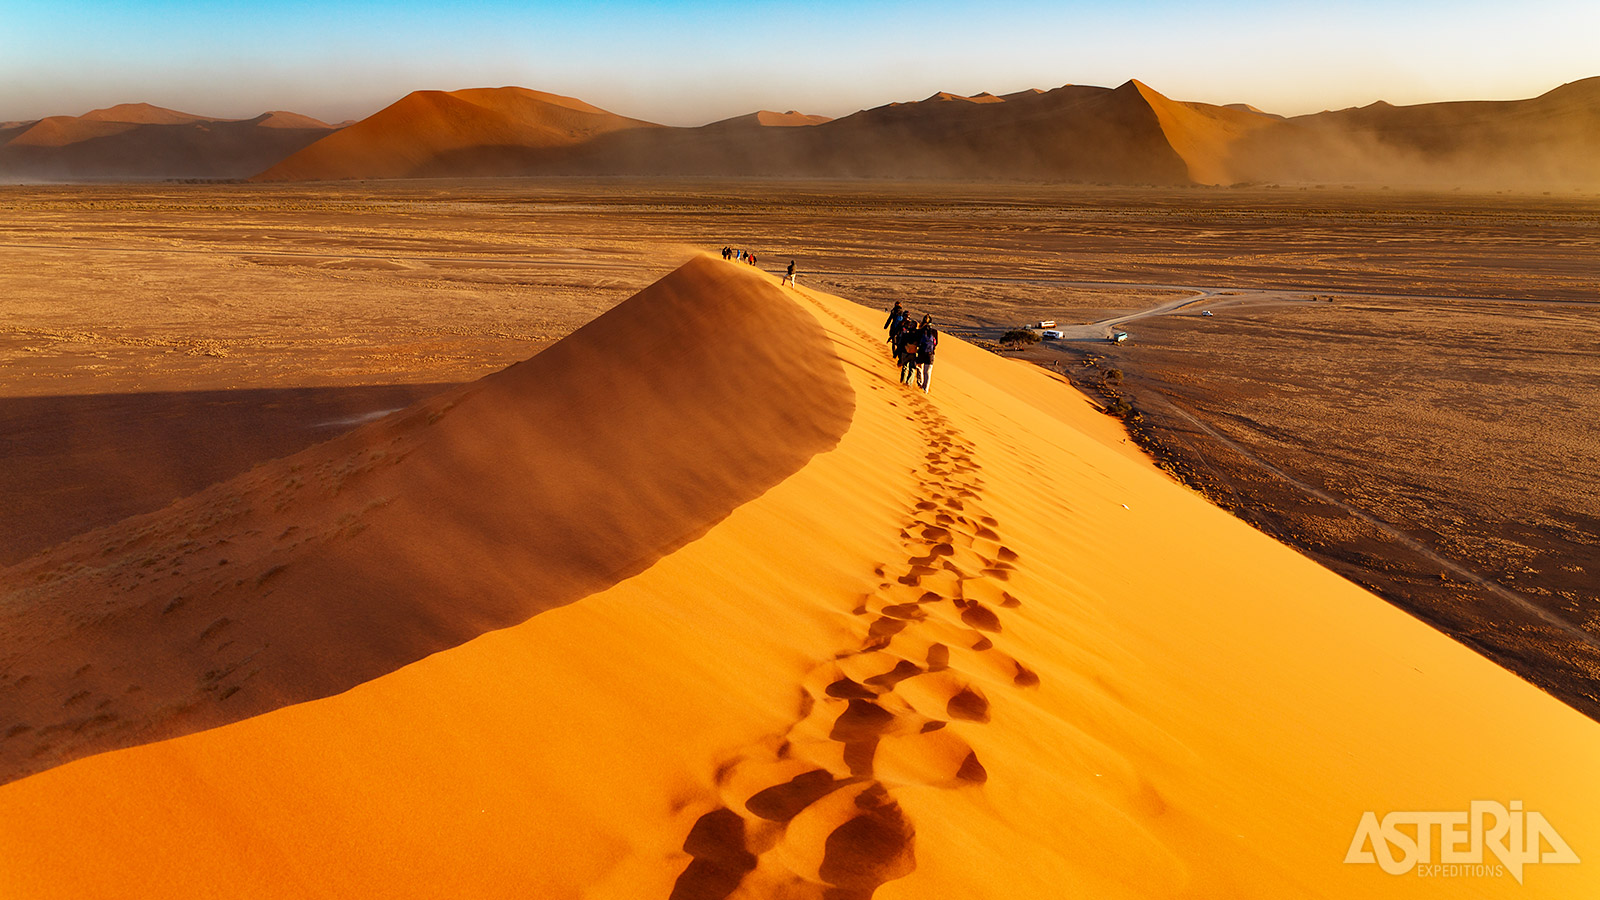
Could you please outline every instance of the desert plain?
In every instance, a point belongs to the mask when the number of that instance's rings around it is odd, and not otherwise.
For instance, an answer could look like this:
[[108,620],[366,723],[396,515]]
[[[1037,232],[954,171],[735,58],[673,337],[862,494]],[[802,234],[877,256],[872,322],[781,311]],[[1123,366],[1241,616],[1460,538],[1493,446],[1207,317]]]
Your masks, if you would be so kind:
[[[0,188],[0,566],[7,629],[29,637],[1,656],[0,865],[23,895],[371,895],[724,896],[1575,896],[1596,884],[1586,865],[1533,866],[1521,877],[1403,878],[1343,860],[1363,810],[1464,808],[1472,800],[1515,798],[1542,812],[1581,856],[1600,839],[1594,755],[1600,748],[1599,435],[1600,194],[1393,191],[1354,187],[1139,188],[951,182],[544,178],[315,184],[28,186]],[[897,300],[947,331],[927,397],[896,384],[882,341],[883,309]],[[796,260],[800,287],[711,255],[725,246],[752,250],[767,273]],[[1066,337],[1008,350],[1008,330],[1054,319]]]

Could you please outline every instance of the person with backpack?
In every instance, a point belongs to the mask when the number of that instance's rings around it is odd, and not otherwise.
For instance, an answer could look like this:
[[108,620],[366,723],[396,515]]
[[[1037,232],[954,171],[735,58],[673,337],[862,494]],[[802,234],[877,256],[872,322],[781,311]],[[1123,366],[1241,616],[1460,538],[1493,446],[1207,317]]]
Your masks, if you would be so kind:
[[909,319],[908,315],[899,302],[897,301],[891,309],[884,326],[888,331],[888,342],[891,346],[893,354],[898,363],[901,358],[901,338],[908,325]]
[[921,337],[921,328],[908,313],[903,323],[897,343],[897,359],[900,365],[900,378],[902,384],[912,384],[916,378]]
[[918,384],[925,393],[929,391],[931,384],[931,370],[938,341],[938,333],[933,324],[930,315],[925,315],[915,334],[915,359],[913,368]]
[[797,286],[795,279],[795,263],[792,259],[788,265],[786,273],[784,277],[780,282],[780,287],[786,283],[792,286]]
[[902,382],[905,383],[904,370],[907,364],[905,343],[906,333],[909,329],[910,321],[909,316],[897,300],[889,312],[889,316],[884,327],[889,330],[888,342],[897,365],[902,371]]
[[889,330],[891,344],[898,335],[897,325],[906,319],[906,313],[899,301],[896,301],[888,313],[888,317],[883,327]]

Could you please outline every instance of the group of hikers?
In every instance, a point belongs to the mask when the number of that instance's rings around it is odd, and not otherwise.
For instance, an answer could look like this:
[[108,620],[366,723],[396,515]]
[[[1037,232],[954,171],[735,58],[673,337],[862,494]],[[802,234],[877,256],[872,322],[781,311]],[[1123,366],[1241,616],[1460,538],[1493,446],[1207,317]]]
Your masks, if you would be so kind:
[[925,393],[929,391],[931,383],[931,370],[938,341],[938,332],[934,326],[930,315],[924,315],[920,323],[897,301],[891,309],[884,327],[889,331],[889,341],[900,370],[900,379],[903,384],[916,383]]
[[753,266],[757,264],[757,258],[753,252],[746,250],[733,248],[724,246],[721,252],[724,260],[744,262]]
[[[757,265],[757,257],[753,252],[724,246],[720,252],[724,260],[744,262],[753,266]],[[796,279],[795,262],[791,260],[788,265],[780,285],[786,284],[792,286],[796,286]]]
[[[931,386],[931,372],[939,335],[930,315],[924,315],[919,323],[897,300],[890,311],[884,326],[889,332],[888,342],[900,369],[901,384],[915,384],[927,393]],[[745,262],[752,265],[756,264],[755,254],[725,246],[721,251],[724,260]],[[796,286],[795,262],[791,259],[781,284]]]

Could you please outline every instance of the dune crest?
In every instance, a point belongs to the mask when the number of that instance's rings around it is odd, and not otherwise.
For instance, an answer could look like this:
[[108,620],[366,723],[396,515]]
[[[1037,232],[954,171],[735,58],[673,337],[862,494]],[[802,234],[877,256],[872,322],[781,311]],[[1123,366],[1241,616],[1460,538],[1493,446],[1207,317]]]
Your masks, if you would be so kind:
[[[774,278],[704,257],[673,276],[672,308],[760,320],[758,342],[805,324],[828,351],[794,348],[706,367],[737,384],[722,393],[712,377],[669,404],[675,416],[707,408],[669,439],[726,462],[702,438],[740,425],[748,365],[805,365],[804,390],[777,383],[757,399],[774,417],[750,426],[778,443],[817,406],[830,418],[853,398],[848,425],[789,474],[628,578],[572,603],[431,655],[338,694],[170,740],[82,759],[0,787],[0,867],[17,897],[298,896],[583,896],[597,899],[1022,897],[1217,898],[1481,896],[1580,897],[1594,881],[1584,865],[1532,862],[1518,872],[1428,879],[1346,859],[1361,821],[1396,810],[1465,811],[1474,800],[1522,801],[1583,856],[1600,840],[1600,786],[1585,776],[1600,751],[1600,727],[1464,647],[1213,507],[1128,452],[1114,424],[1053,375],[944,336],[931,395],[898,385],[882,341],[882,313],[806,289],[778,294]],[[505,383],[608,381],[616,359],[656,345],[578,340],[558,375],[525,363],[498,378]],[[597,472],[617,476],[617,454],[643,436],[623,428],[575,435]],[[432,428],[487,427],[519,413],[466,396]],[[380,604],[353,611],[366,627],[321,651],[340,661],[396,616]],[[575,485],[577,521],[611,518],[615,500],[593,501],[605,479]],[[719,358],[753,335],[708,326],[690,336]],[[435,472],[478,504],[505,484]],[[670,360],[651,359],[649,382],[666,392],[682,375]],[[502,445],[489,471],[544,458]],[[448,536],[461,512],[451,501],[428,519]],[[517,568],[515,545],[500,542],[486,563]],[[474,606],[468,595],[440,609],[442,625]],[[842,372],[844,396],[810,394]],[[93,693],[68,704],[88,715],[103,701]],[[316,643],[321,630],[308,627],[280,639]],[[375,516],[353,542],[396,524]],[[603,331],[638,313],[622,306]],[[17,692],[13,663],[0,696]]]
[[851,395],[837,360],[814,321],[755,273],[700,257],[530,360],[151,513],[73,539],[0,573],[0,626],[9,640],[0,689],[0,723],[13,732],[0,743],[0,782],[85,755],[207,728],[342,691],[431,654],[603,589],[692,538],[832,444],[850,421]]
[[1184,160],[1190,180],[1202,184],[1228,184],[1243,180],[1230,164],[1230,157],[1236,143],[1257,129],[1270,127],[1273,118],[1254,110],[1246,111],[1206,104],[1175,101],[1134,80],[1132,85],[1154,113],[1170,146]]
[[155,106],[147,103],[125,103],[106,108],[93,110],[81,116],[81,120],[150,125],[171,125],[210,121],[225,121]]
[[763,127],[800,127],[824,124],[834,120],[826,116],[805,114],[795,110],[780,113],[768,110],[759,110],[757,112],[718,121],[703,127],[710,128],[762,126]]
[[253,180],[264,181],[413,177],[428,173],[446,157],[450,174],[485,174],[484,163],[509,150],[541,149],[575,144],[605,133],[623,129],[660,127],[616,115],[573,98],[513,87],[453,91],[417,91],[379,112],[308,147],[256,176]]
[[261,127],[297,129],[326,129],[330,130],[336,127],[312,117],[280,110],[267,112],[249,121]]

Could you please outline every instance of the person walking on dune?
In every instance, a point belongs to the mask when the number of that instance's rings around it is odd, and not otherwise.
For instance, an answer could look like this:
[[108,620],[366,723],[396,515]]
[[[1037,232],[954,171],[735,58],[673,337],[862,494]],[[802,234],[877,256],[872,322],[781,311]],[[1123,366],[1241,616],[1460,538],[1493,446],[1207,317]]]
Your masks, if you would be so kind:
[[914,367],[918,384],[925,393],[929,391],[931,384],[931,371],[938,339],[938,333],[933,324],[930,315],[925,315],[920,326],[915,333],[915,363]]
[[919,352],[921,340],[921,328],[911,316],[907,315],[902,323],[897,341],[897,358],[900,365],[901,383],[912,384],[917,376]]
[[883,327],[889,330],[889,336],[888,340],[891,345],[895,344],[907,315],[900,303],[897,300],[889,312]]
[[797,287],[795,271],[795,263],[792,259],[788,265],[786,273],[780,283],[780,287],[786,284]]
[[904,371],[906,365],[905,352],[905,346],[903,337],[908,325],[908,315],[897,301],[890,311],[884,327],[888,329],[888,342],[897,365],[902,371],[902,384],[905,380]]

